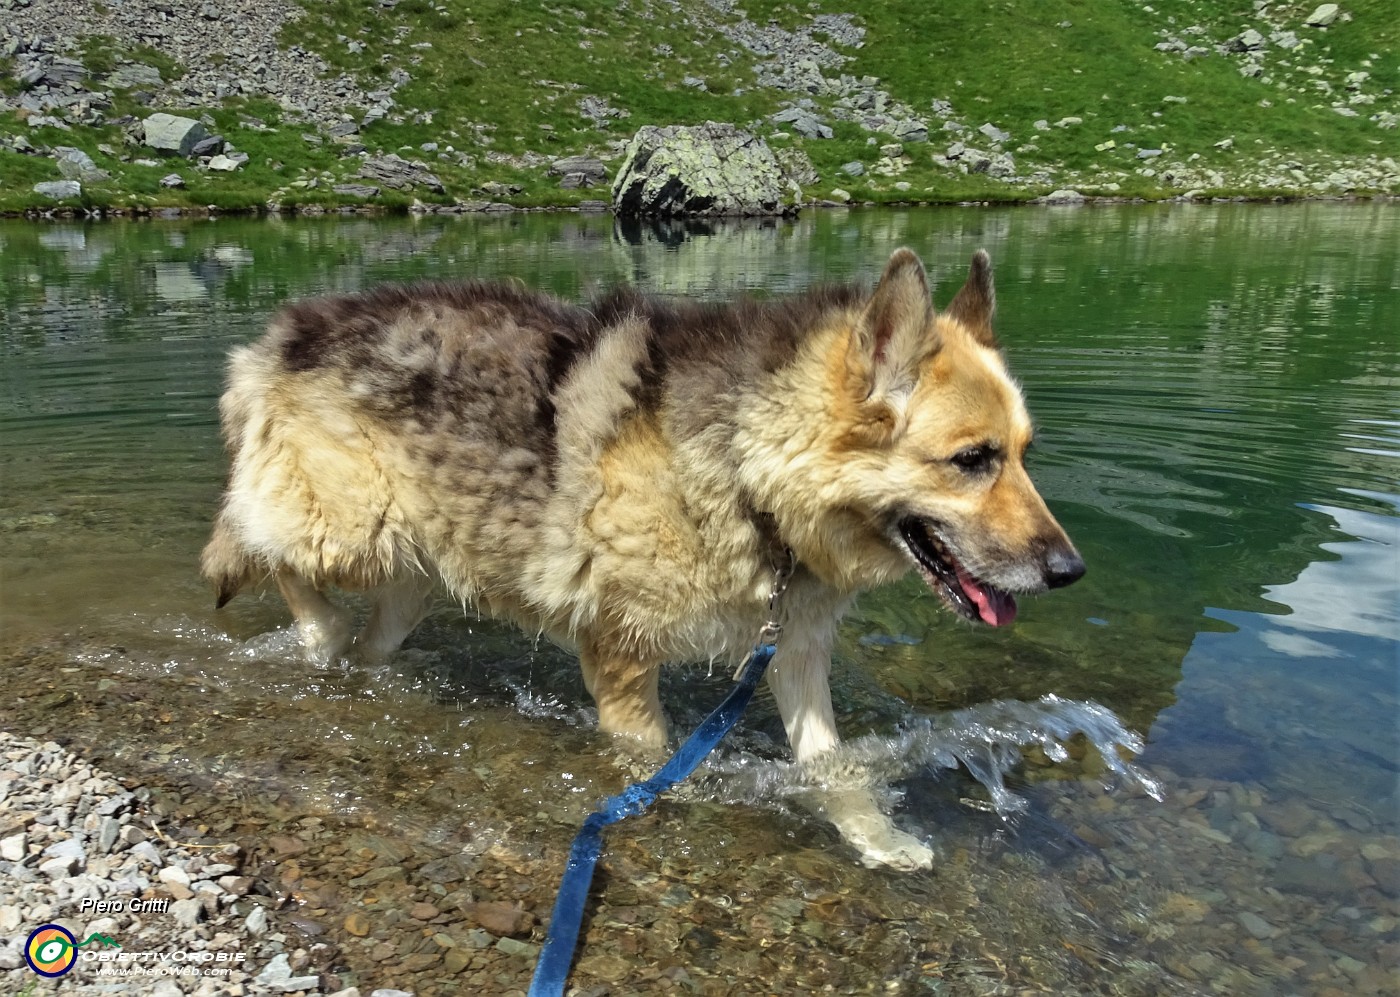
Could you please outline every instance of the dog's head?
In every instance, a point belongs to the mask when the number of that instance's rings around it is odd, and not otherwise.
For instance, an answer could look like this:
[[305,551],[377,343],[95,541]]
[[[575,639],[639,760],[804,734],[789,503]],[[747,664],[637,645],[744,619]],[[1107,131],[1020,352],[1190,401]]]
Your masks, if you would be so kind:
[[878,583],[917,568],[931,588],[962,617],[994,625],[1009,624],[1017,612],[1013,593],[1035,593],[1070,584],[1085,573],[1083,561],[1033,485],[1023,463],[1033,430],[1020,390],[1007,371],[992,328],[995,296],[990,260],[984,250],[974,255],[967,281],[944,312],[935,311],[923,265],[912,251],[902,248],[893,254],[873,295],[825,361],[830,423],[812,470],[820,480],[811,482],[825,497],[818,508],[810,507],[805,539],[823,550],[802,551],[853,583]]

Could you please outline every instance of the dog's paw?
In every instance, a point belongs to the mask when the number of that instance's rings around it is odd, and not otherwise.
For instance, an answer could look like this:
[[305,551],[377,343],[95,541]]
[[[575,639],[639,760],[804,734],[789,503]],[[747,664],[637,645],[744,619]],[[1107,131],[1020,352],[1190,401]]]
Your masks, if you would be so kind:
[[318,668],[328,668],[340,661],[347,653],[351,644],[351,628],[348,621],[334,620],[327,625],[315,624],[300,624],[299,629],[304,659],[310,664]]
[[905,871],[932,868],[934,852],[916,837],[895,827],[889,816],[882,812],[870,790],[855,790],[822,794],[817,801],[819,811],[830,820],[840,833],[843,839],[860,853],[862,864],[868,867],[886,866]]
[[933,866],[934,852],[915,836],[895,828],[891,824],[888,834],[881,840],[864,842],[855,846],[861,849],[861,861],[868,869],[884,866],[903,871],[928,870]]

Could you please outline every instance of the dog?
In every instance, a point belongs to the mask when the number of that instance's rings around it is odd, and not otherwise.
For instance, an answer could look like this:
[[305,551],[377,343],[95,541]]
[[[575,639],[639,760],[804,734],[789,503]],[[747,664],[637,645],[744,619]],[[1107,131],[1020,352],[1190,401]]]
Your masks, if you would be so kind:
[[[1084,562],[1035,489],[1023,463],[1033,427],[994,335],[995,290],[990,259],[981,249],[946,311],[935,310],[924,265],[903,247],[890,256],[876,287],[824,286],[787,300],[679,303],[619,289],[583,307],[507,284],[468,281],[419,283],[296,302],[279,312],[260,341],[233,351],[220,415],[232,468],[201,564],[221,607],[246,585],[275,578],[312,661],[332,662],[348,652],[373,662],[393,653],[424,616],[436,591],[576,648],[601,729],[659,747],[668,739],[657,678],[664,661],[742,657],[764,625],[775,580],[789,557],[792,575],[776,610],[783,629],[768,678],[797,763],[818,759],[839,744],[827,674],[838,621],[857,594],[916,572],[957,616],[996,627],[1013,621],[1017,595],[1068,585],[1084,574]],[[912,869],[931,865],[932,850],[894,825],[869,792],[840,792],[818,805],[867,864]],[[331,587],[370,592],[369,621],[353,643],[349,614],[326,598]]]

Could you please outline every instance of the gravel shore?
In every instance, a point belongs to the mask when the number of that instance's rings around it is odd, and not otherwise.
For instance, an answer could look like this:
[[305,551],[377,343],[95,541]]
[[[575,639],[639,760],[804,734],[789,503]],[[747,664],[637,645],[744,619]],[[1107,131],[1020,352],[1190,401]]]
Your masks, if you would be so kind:
[[[325,943],[302,944],[282,928],[272,898],[252,894],[254,880],[243,872],[243,850],[234,844],[191,844],[175,840],[151,807],[151,793],[142,787],[131,788],[52,741],[41,742],[0,732],[0,987],[5,992],[61,992],[82,994],[231,995],[336,993],[338,997],[360,997],[358,987],[341,988],[323,972],[331,952]],[[70,970],[50,980],[42,977],[26,963],[26,939],[43,924],[64,928],[78,945]],[[406,991],[379,989],[371,997],[405,997]],[[67,957],[40,965],[57,971]]]

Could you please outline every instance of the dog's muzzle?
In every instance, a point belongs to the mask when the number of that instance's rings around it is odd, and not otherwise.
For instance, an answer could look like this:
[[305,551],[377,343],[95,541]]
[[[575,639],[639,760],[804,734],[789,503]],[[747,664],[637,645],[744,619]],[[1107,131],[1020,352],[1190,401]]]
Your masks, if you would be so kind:
[[[1015,619],[1017,608],[1015,599],[1010,593],[976,577],[961,564],[928,521],[915,517],[907,517],[898,523],[898,535],[929,586],[956,612],[965,618],[993,626],[1006,626]],[[1079,561],[1079,574],[1083,574],[1083,563]],[[1069,584],[1073,577],[1058,584]]]

